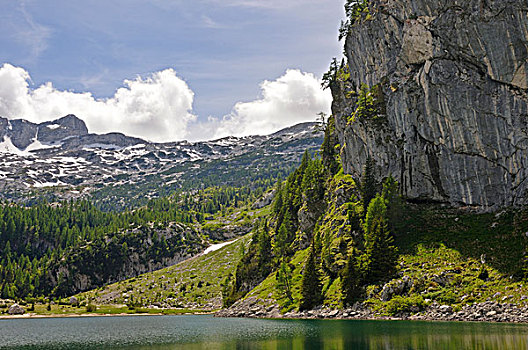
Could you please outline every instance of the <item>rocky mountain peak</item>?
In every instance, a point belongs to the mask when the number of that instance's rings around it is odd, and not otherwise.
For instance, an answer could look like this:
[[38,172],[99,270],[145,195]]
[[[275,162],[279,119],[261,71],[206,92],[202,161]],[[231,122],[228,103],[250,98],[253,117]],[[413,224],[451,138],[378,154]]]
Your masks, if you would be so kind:
[[78,136],[82,136],[88,134],[88,130],[84,121],[71,114],[56,120],[39,124],[38,127],[38,131],[37,140],[44,143],[57,143],[69,137]]

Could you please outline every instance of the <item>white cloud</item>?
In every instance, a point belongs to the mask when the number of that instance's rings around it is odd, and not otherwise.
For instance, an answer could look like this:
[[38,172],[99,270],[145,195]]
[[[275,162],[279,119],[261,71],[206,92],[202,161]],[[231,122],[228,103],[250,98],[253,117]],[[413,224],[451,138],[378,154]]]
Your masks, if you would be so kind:
[[289,70],[275,81],[265,81],[261,83],[262,97],[257,100],[249,102],[240,102],[235,105],[231,114],[220,120],[212,118],[206,124],[201,126],[202,130],[214,130],[213,137],[222,137],[230,135],[241,136],[256,134],[268,134],[298,123],[309,121],[315,121],[319,112],[329,113],[332,99],[329,90],[322,91],[320,80],[310,73],[305,73],[298,70]]
[[31,78],[28,72],[22,68],[5,63],[0,69],[0,115],[12,119],[25,119],[37,123],[56,119],[67,114],[74,114],[85,121],[90,131],[98,133],[117,132],[158,142],[172,141],[181,139],[200,140],[230,136],[244,136],[256,134],[268,134],[297,123],[316,120],[317,113],[322,112],[329,113],[331,102],[330,92],[321,90],[320,80],[312,74],[290,69],[284,75],[273,81],[265,81],[261,84],[262,96],[258,100],[237,103],[230,114],[221,118],[209,117],[207,121],[197,122],[197,118],[192,111],[194,94],[185,81],[178,77],[173,69],[168,69],[154,73],[150,77],[124,81],[124,87],[119,88],[110,99],[95,99],[91,93],[81,93],[57,90],[50,81],[35,88],[30,87]]
[[36,122],[51,120],[72,113],[84,120],[91,132],[102,133],[117,131],[133,136],[160,142],[186,138],[188,124],[197,118],[191,113],[194,94],[185,82],[171,68],[153,74],[147,78],[138,77],[133,80],[125,80],[124,87],[118,89],[113,97],[108,99],[95,99],[91,93],[80,93],[56,90],[50,81],[34,89],[29,88],[30,74],[23,69],[5,63],[0,69],[0,115],[13,119],[21,118]]

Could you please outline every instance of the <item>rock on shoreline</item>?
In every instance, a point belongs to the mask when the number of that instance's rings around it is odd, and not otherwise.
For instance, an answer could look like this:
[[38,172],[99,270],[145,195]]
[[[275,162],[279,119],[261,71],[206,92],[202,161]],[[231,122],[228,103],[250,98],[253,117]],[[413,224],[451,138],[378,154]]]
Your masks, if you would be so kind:
[[8,312],[9,315],[22,315],[25,313],[25,309],[21,307],[21,306],[17,304],[14,304],[9,307]]
[[358,303],[353,307],[344,309],[331,309],[323,307],[305,311],[292,311],[280,314],[280,307],[271,300],[265,300],[252,297],[237,302],[232,307],[218,311],[214,316],[219,317],[277,318],[288,319],[344,319],[373,320],[377,319],[406,320],[451,321],[455,321],[524,323],[528,323],[528,307],[509,303],[488,302],[466,305],[459,311],[454,311],[451,306],[434,303],[430,305],[424,310],[415,314],[405,313],[392,316],[382,315],[371,310],[365,305]]

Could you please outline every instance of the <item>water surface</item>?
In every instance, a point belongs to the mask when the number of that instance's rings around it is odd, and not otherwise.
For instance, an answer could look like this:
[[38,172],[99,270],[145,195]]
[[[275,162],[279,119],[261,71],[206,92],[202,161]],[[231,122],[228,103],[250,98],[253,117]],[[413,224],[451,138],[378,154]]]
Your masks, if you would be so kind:
[[0,349],[155,349],[159,350],[178,349],[380,349],[528,349],[528,325],[475,323],[414,322],[402,321],[350,321],[328,320],[280,320],[232,319],[215,318],[210,316],[124,316],[120,317],[90,317],[0,320]]

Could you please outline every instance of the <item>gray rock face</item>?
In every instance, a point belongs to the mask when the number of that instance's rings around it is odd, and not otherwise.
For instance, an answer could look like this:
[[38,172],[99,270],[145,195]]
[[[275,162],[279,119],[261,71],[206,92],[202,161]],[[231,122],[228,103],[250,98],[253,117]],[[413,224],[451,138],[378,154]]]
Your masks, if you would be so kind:
[[30,145],[33,141],[37,133],[38,125],[24,120],[20,119],[10,121],[7,125],[7,130],[4,131],[6,136],[10,137],[11,141],[13,145],[20,149],[24,149]]
[[[372,0],[370,7],[371,19],[364,19],[353,27],[346,40],[345,49],[350,71],[350,79],[331,84],[334,99],[332,110],[336,118],[336,127],[342,150],[342,158],[346,172],[359,177],[368,155],[375,160],[380,179],[390,174],[401,183],[403,194],[410,199],[442,202],[458,205],[476,206],[486,210],[528,203],[528,3],[524,0],[462,0],[454,2],[449,0]],[[357,96],[353,91],[358,91],[361,84],[378,85],[382,94],[383,113],[376,122],[367,118],[350,118],[356,108]]]
[[69,138],[73,136],[80,136],[88,134],[88,130],[85,123],[74,115],[68,115],[55,121],[39,124],[38,129],[38,140],[44,143],[51,143],[60,141],[66,138]]

